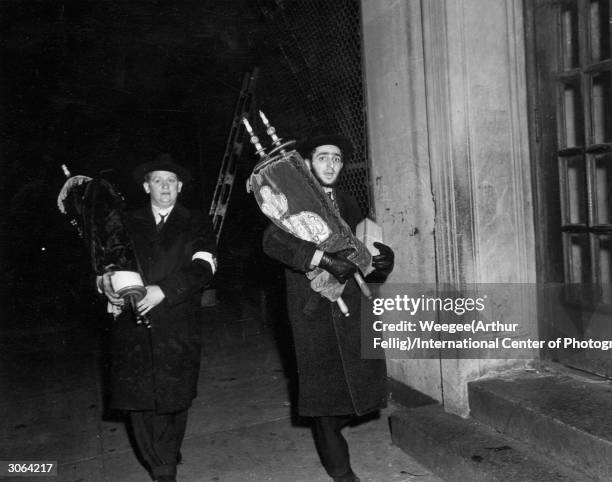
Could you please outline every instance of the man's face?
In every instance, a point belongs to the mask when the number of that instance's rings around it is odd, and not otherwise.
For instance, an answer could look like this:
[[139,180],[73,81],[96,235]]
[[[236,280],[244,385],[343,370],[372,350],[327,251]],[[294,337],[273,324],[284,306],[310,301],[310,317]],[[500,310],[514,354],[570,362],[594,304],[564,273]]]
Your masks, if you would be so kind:
[[310,162],[311,169],[316,177],[323,186],[333,186],[336,182],[342,168],[343,166],[341,150],[335,145],[320,145],[313,152],[311,161]]
[[159,208],[167,208],[173,206],[176,202],[178,195],[182,188],[182,184],[175,173],[167,171],[153,171],[148,174],[148,178],[143,184],[145,192],[149,194],[153,205]]

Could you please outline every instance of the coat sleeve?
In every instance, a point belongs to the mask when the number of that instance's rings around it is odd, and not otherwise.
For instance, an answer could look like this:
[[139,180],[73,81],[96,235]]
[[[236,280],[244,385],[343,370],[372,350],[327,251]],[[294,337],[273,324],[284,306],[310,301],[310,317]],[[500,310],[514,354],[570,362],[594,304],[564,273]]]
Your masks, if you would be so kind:
[[306,272],[311,270],[310,263],[317,247],[314,243],[302,240],[284,231],[272,223],[264,230],[263,241],[263,250],[270,257],[279,261],[288,267],[301,272]]
[[[190,259],[179,269],[174,271],[158,283],[165,295],[167,301],[171,306],[185,301],[211,281],[216,267],[217,248],[215,234],[209,219],[203,215],[195,214],[191,222],[191,239],[186,248]],[[198,257],[194,258],[197,253]]]

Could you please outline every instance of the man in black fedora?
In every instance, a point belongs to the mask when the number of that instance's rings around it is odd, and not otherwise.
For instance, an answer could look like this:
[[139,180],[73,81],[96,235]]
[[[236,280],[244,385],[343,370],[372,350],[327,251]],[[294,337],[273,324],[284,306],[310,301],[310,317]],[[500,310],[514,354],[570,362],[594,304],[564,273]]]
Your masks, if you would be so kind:
[[[298,372],[298,411],[301,416],[311,417],[314,441],[323,465],[335,482],[355,482],[359,480],[351,468],[348,445],[340,431],[359,416],[374,412],[386,406],[387,397],[385,360],[361,359],[360,291],[353,277],[358,267],[340,253],[320,252],[315,244],[292,236],[272,223],[264,233],[263,246],[266,253],[286,266],[287,306],[294,339]],[[337,188],[336,184],[344,164],[352,156],[352,146],[346,137],[335,135],[321,135],[309,139],[299,145],[298,149],[318,181],[353,232],[363,216],[355,200],[347,193]],[[312,290],[305,274],[316,266],[325,269],[346,285],[342,294],[351,314],[348,318],[343,315],[337,305]],[[375,243],[380,252],[372,258],[373,271],[367,281],[383,282],[394,267],[394,253],[387,245]]]
[[148,318],[150,327],[136,322],[134,315],[129,309],[122,309],[125,302],[113,291],[110,272],[98,278],[98,287],[106,295],[115,314],[111,332],[111,390],[110,408],[127,412],[134,440],[140,455],[146,464],[153,478],[158,481],[176,481],[176,470],[187,421],[187,411],[196,395],[201,351],[201,331],[197,311],[200,290],[212,279],[216,269],[216,242],[214,232],[208,218],[181,205],[177,200],[184,184],[190,180],[189,172],[174,161],[169,154],[161,154],[153,160],[137,167],[133,174],[134,180],[141,184],[150,201],[144,208],[127,213],[127,227],[146,287],[146,294],[137,305],[139,314]]

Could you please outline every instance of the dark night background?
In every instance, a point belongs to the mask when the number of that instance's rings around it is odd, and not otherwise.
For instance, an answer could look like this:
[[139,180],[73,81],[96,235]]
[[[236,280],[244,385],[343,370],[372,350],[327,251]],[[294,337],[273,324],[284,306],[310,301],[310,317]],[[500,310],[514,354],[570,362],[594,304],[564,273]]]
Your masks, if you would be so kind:
[[[56,197],[65,179],[59,166],[66,163],[72,174],[95,175],[103,170],[117,185],[132,208],[147,200],[130,176],[132,168],[158,151],[168,151],[192,172],[196,180],[183,192],[182,201],[190,207],[208,211],[243,77],[255,67],[259,69],[254,106],[264,109],[282,136],[306,130],[313,120],[304,112],[279,48],[279,14],[293,2],[241,0],[208,0],[165,2],[153,0],[108,1],[4,0],[0,2],[2,103],[0,145],[2,162],[1,193],[5,212],[1,224],[2,295],[5,302],[5,326],[28,327],[28,323],[88,316],[101,311],[92,285],[93,276],[80,238],[57,209]],[[260,237],[265,221],[252,198],[247,196],[243,184],[255,160],[248,142],[239,161],[237,177],[221,241],[222,264],[216,283],[237,289],[257,281],[260,272],[272,272],[269,265],[262,271]]]

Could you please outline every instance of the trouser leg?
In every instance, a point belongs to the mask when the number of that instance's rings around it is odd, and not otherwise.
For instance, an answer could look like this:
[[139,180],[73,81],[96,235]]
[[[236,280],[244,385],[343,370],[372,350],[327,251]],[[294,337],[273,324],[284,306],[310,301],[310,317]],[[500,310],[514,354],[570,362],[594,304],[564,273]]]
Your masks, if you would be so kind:
[[157,414],[153,411],[130,411],[130,420],[135,441],[141,456],[148,465],[154,478],[161,477],[175,477],[179,452],[185,432],[187,419],[187,410],[165,414]]
[[350,423],[352,416],[323,416],[321,417],[313,417],[313,433],[315,444],[323,466],[331,477],[340,477],[351,473],[350,460],[348,445],[340,430]]

